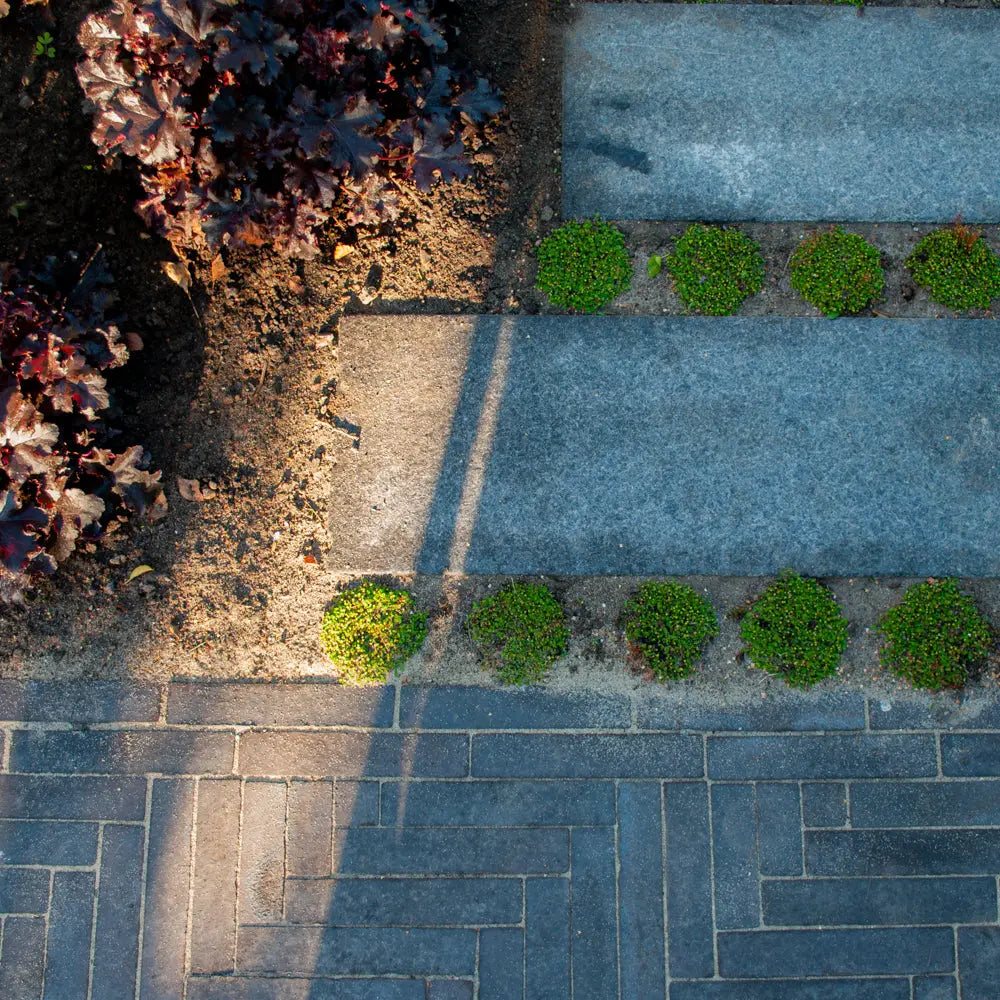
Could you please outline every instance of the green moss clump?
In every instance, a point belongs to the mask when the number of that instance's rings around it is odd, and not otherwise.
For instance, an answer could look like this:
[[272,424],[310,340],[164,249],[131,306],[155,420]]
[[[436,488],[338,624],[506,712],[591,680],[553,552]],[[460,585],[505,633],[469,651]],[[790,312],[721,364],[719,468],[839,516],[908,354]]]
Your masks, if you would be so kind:
[[848,625],[830,591],[818,581],[787,570],[763,592],[743,619],[741,630],[747,653],[754,666],[783,677],[791,687],[806,688],[835,673],[839,660],[847,645]]
[[624,245],[624,234],[599,218],[582,222],[569,221],[545,238],[537,250],[538,267],[537,286],[555,305],[587,313],[595,312],[630,288],[633,267]]
[[474,605],[468,621],[469,632],[487,665],[494,668],[503,683],[521,685],[542,680],[554,661],[568,649],[569,634],[562,607],[544,584],[510,583],[494,594],[483,598]]
[[684,678],[694,673],[694,663],[703,653],[707,644],[718,634],[717,618],[710,602],[687,584],[649,581],[641,585],[637,594],[625,604],[626,619],[625,632],[627,640],[639,650],[653,674],[661,681]]
[[880,653],[881,664],[916,687],[936,691],[964,686],[971,670],[981,665],[994,647],[994,636],[990,625],[970,597],[961,594],[954,579],[929,581],[909,587],[901,604],[890,609],[880,618],[878,627],[885,640]]
[[846,232],[839,226],[831,230],[812,234],[802,241],[790,260],[790,279],[792,287],[808,302],[832,319],[845,314],[855,314],[867,307],[882,294],[885,282],[878,249],[859,235]]
[[687,310],[710,315],[727,315],[735,313],[744,299],[760,292],[765,271],[758,244],[739,230],[693,223],[677,242],[674,252],[667,257],[665,263],[674,281],[676,291]]
[[427,634],[427,614],[415,610],[411,593],[363,581],[360,585],[342,593],[324,616],[320,631],[320,640],[323,650],[336,666],[340,679],[349,684],[363,685],[385,683],[391,672],[401,670],[407,659],[420,648]]
[[952,226],[935,230],[921,240],[906,261],[916,283],[927,290],[933,300],[955,310],[978,308],[989,309],[994,298],[1000,297],[1000,259],[982,237],[979,231],[959,223]]

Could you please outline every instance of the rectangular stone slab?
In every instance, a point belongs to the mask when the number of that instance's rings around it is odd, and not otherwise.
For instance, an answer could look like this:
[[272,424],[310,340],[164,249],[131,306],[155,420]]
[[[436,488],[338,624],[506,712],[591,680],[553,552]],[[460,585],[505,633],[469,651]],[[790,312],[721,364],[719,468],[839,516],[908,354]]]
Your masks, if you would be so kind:
[[1000,134],[1000,20],[992,10],[865,8],[861,17],[853,7],[610,3],[580,6],[566,36],[564,69],[563,208],[566,217],[601,216],[622,219],[948,221],[960,212],[968,221],[1000,221]]
[[597,574],[769,574],[788,566],[815,575],[1000,575],[1000,323],[989,320],[521,316],[467,317],[349,317],[341,322],[342,416],[360,425],[359,448],[341,438],[332,504],[330,566],[342,571]]

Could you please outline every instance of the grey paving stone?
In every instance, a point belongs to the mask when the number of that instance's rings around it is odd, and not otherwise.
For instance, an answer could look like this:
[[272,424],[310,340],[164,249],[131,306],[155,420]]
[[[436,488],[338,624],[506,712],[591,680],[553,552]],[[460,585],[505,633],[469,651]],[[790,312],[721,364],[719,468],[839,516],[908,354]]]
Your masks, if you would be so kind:
[[618,789],[619,845],[619,946],[622,995],[630,997],[656,997],[665,995],[665,972],[663,902],[664,885],[663,864],[663,831],[661,819],[661,786],[657,783],[621,782]]
[[997,880],[986,878],[922,878],[855,878],[764,881],[761,887],[764,923],[773,926],[801,926],[946,924],[987,922],[997,915]]
[[139,684],[88,680],[83,682],[59,682],[0,680],[0,719],[9,721],[32,722],[92,723],[111,722],[154,722],[159,718],[161,688]]
[[910,1000],[910,983],[908,979],[894,978],[865,979],[851,978],[834,980],[823,979],[766,981],[755,979],[751,981],[673,982],[670,989],[670,1000],[750,1000],[812,1000]]
[[[563,213],[568,216],[731,220],[844,219],[949,221],[956,205],[968,206],[970,219],[993,222],[1000,217],[1000,174],[994,153],[998,132],[981,87],[1000,87],[1000,27],[987,11],[871,9],[860,19],[848,10],[749,6],[691,7],[582,4],[567,33],[563,86]],[[967,59],[976,65],[975,79],[961,79]],[[951,163],[956,143],[962,150],[961,163]],[[872,50],[881,53],[876,67],[867,57]]]
[[568,696],[530,688],[503,690],[474,686],[405,685],[401,687],[400,724],[402,728],[483,730],[558,729],[623,729],[631,726],[631,702],[626,696],[582,692]]
[[175,682],[170,685],[167,703],[167,719],[168,723],[270,726],[362,726],[387,727],[393,724],[395,687],[357,688],[327,682],[239,683],[191,683]]
[[663,730],[694,730],[740,732],[862,730],[866,726],[864,697],[854,693],[812,692],[805,696],[794,693],[771,694],[766,701],[752,705],[706,705],[702,702],[689,703],[672,692],[669,698],[647,695],[638,700],[637,722],[640,729]]
[[146,801],[146,779],[142,778],[73,776],[69,777],[56,777],[45,775],[0,774],[0,816],[12,818],[53,819],[95,819],[140,821],[144,818]]
[[1000,733],[983,733],[985,734],[953,735],[946,734],[941,737],[942,769],[945,776],[972,777],[1000,776]]
[[802,834],[798,786],[791,784],[779,784],[765,783],[757,786],[759,863],[761,875],[801,875],[803,871]]
[[711,778],[725,780],[751,780],[900,777],[935,777],[938,771],[935,739],[929,735],[863,735],[852,736],[777,735],[773,736],[709,736],[708,741],[708,771]]
[[349,975],[372,976],[400,974],[413,976],[473,974],[475,970],[476,931],[463,929],[390,928],[341,928],[290,926],[270,927],[249,926],[241,928],[238,944],[238,969],[245,972],[297,973],[311,975]]
[[571,993],[569,914],[569,882],[563,879],[528,879],[526,883],[525,948],[525,1000],[569,1000]]
[[604,1000],[618,992],[618,927],[615,834],[612,828],[587,828],[571,830],[571,851],[572,871],[570,919],[574,1000]]
[[701,737],[691,735],[634,734],[577,735],[531,733],[527,734],[475,734],[472,738],[472,773],[473,777],[596,778],[614,777],[642,778],[701,777],[704,769]]
[[568,831],[560,829],[473,829],[469,828],[441,829],[428,828],[396,829],[359,828],[335,833],[334,870],[339,874],[375,875],[380,874],[554,874],[566,872],[569,866]]
[[134,997],[139,953],[139,929],[143,881],[144,831],[141,827],[106,825],[103,832],[92,980],[92,997],[112,999]]
[[0,849],[3,865],[44,865],[59,866],[90,865],[96,861],[98,832],[97,823],[46,821],[14,821],[0,820]]
[[[847,825],[848,815],[848,794],[846,784],[841,782],[805,783],[801,789],[803,822],[806,827],[842,827]],[[860,788],[865,786],[855,785]]]
[[90,966],[91,940],[95,882],[93,872],[58,871],[53,874],[53,889],[46,948],[46,961],[44,991],[44,1000],[76,1000],[87,996]]
[[10,763],[10,771],[73,774],[145,774],[150,772],[168,774],[227,774],[232,772],[234,736],[228,733],[181,730],[138,730],[134,731],[99,731],[73,732],[17,731],[13,736]]
[[480,931],[479,964],[479,979],[480,983],[479,1000],[509,1000],[523,995],[524,933],[522,929],[491,928]]
[[49,900],[49,873],[38,869],[22,869],[0,868],[0,914],[43,914],[47,912]]
[[1000,966],[1000,926],[958,928],[958,961],[962,1000],[995,1000],[997,989],[997,971]]
[[425,980],[421,979],[354,978],[346,979],[235,977],[193,977],[188,981],[187,1000],[427,1000]]
[[938,783],[891,782],[853,783],[851,791],[851,823],[854,828],[883,827],[931,828],[938,827],[1000,826],[1000,781],[949,781]]
[[465,365],[493,365],[469,346],[505,333],[503,394],[475,517],[463,517],[458,536],[471,538],[460,568],[469,573],[704,573],[765,575],[790,565],[812,575],[1000,575],[1000,482],[983,472],[997,463],[997,444],[980,428],[993,417],[1000,366],[997,325],[991,320],[842,319],[588,316],[448,317],[345,317],[340,342],[345,407],[365,428],[365,444],[336,466],[331,509],[336,565],[354,572],[442,571],[449,564],[426,539],[456,535],[456,506],[434,498],[463,493],[468,449],[450,446],[456,424],[476,427],[481,399],[463,396],[462,384],[487,376]]
[[332,872],[332,845],[334,789],[333,781],[320,781],[304,782],[291,782],[288,793],[287,824],[287,863],[286,868],[288,876],[329,876]]
[[720,976],[725,978],[754,977],[767,978],[817,976],[907,974],[950,971],[954,969],[954,942],[951,928],[906,927],[852,930],[840,929],[727,932],[717,935]]
[[158,779],[153,781],[148,846],[148,863],[143,925],[140,1000],[175,1000],[183,992],[189,897],[186,891],[191,875],[191,835],[194,818],[195,781],[176,779]]
[[382,789],[382,813],[384,825],[423,826],[580,826],[613,825],[615,821],[614,784],[609,781],[585,781],[566,779],[557,781],[507,780],[485,780],[455,782],[431,781],[384,783]]
[[378,825],[380,812],[380,783],[376,781],[364,781],[336,780],[335,788],[334,824],[339,827]]
[[237,917],[239,924],[281,921],[283,913],[283,891],[285,876],[285,841],[286,787],[283,782],[247,781],[244,786],[239,868],[239,884]]
[[335,926],[471,926],[512,925],[522,922],[522,880],[514,878],[363,878],[288,880],[286,884],[286,920],[293,923],[314,923]]
[[755,793],[752,785],[714,784],[711,789],[715,907],[715,925],[717,929],[756,927],[760,922],[759,869],[757,846],[757,822]]
[[347,732],[296,732],[264,730],[249,732],[240,737],[239,769],[245,775],[309,777],[395,777],[401,775],[417,777],[461,777],[467,775],[468,737],[463,734],[429,734],[409,735],[381,732],[368,734]]
[[474,980],[442,979],[428,980],[427,987],[427,1000],[472,1000],[474,992]]
[[672,978],[693,977],[706,978],[715,975],[715,962],[712,942],[713,934],[711,865],[711,836],[707,787],[702,784],[667,783],[664,787],[664,810],[666,830],[667,915],[669,972]]
[[240,779],[199,780],[196,796],[197,830],[192,888],[192,904],[190,959],[190,972],[204,974],[228,972],[234,969],[236,934],[237,879],[240,834],[241,786]]
[[954,976],[923,976],[915,978],[913,985],[913,1000],[957,1000],[957,984]]
[[894,729],[902,730],[917,729],[942,730],[957,729],[1000,729],[1000,701],[990,698],[964,698],[945,692],[933,695],[927,694],[891,699],[869,699],[870,728],[879,730]]
[[838,876],[861,875],[991,875],[1000,870],[1000,829],[978,830],[897,830],[807,831],[805,835],[806,868],[809,874]]
[[39,917],[9,917],[4,920],[3,933],[3,951],[0,957],[0,995],[6,1000],[37,1000],[41,999],[45,959],[45,920]]

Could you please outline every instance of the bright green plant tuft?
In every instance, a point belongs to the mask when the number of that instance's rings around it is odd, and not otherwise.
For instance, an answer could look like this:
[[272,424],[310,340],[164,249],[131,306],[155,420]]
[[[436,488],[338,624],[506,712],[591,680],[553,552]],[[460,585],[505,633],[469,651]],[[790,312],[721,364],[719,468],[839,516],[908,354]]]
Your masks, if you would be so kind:
[[1000,259],[982,237],[979,231],[958,223],[952,226],[936,230],[921,240],[906,261],[916,283],[927,289],[933,300],[955,310],[978,308],[988,309],[993,299],[1000,296]]
[[676,292],[687,310],[710,315],[727,315],[735,313],[744,299],[758,293],[763,285],[764,263],[757,243],[739,230],[693,223],[677,242],[674,252],[666,258],[666,266],[674,280]]
[[859,235],[846,232],[839,226],[831,230],[812,234],[802,241],[792,257],[790,264],[790,279],[792,287],[807,301],[831,318],[846,314],[855,314],[868,306],[882,294],[885,282],[878,249]]
[[553,304],[582,312],[595,312],[630,288],[632,273],[631,261],[625,249],[623,234],[599,218],[582,222],[569,221],[543,240],[537,251],[538,266],[537,287],[546,294]]
[[995,645],[991,625],[978,610],[972,598],[961,594],[954,579],[928,581],[908,588],[901,604],[889,609],[879,620],[879,630],[885,640],[880,653],[881,664],[916,687],[937,691],[947,688],[963,687],[970,671],[983,663]]
[[544,584],[510,583],[494,594],[483,598],[474,605],[468,621],[469,633],[487,664],[495,669],[502,683],[523,685],[543,679],[554,661],[567,650],[569,633],[561,606]]
[[806,688],[835,673],[840,658],[847,645],[848,625],[830,591],[816,580],[786,570],[757,600],[743,619],[741,630],[747,653],[754,666],[783,677],[790,686]]
[[710,602],[687,584],[649,581],[641,585],[637,594],[625,604],[626,621],[625,632],[627,640],[638,648],[650,669],[659,680],[679,679],[693,674],[695,661],[703,654],[706,644],[718,634],[717,618]]
[[320,639],[323,650],[336,666],[341,679],[347,683],[359,685],[385,683],[391,672],[401,670],[407,659],[419,650],[427,634],[427,614],[415,610],[413,598],[409,592],[385,587],[365,580],[358,586],[342,593],[324,616],[320,633]]

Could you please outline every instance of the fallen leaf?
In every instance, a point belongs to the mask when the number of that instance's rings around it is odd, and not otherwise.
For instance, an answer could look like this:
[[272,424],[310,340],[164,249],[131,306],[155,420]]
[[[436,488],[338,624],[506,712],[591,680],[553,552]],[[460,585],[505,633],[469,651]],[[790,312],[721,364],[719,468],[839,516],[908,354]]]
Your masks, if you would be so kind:
[[289,277],[287,284],[290,290],[295,294],[300,296],[304,294],[306,289],[303,281],[296,274]]
[[195,479],[185,479],[178,476],[177,483],[178,491],[182,498],[188,501],[195,502],[203,502],[208,499],[201,489],[199,481]]
[[140,335],[133,331],[129,331],[124,334],[125,340],[129,350],[133,352],[140,351],[144,348],[144,343]]
[[335,261],[338,261],[348,256],[353,253],[355,248],[351,245],[339,244],[335,247],[334,256]]
[[221,254],[217,254],[213,259],[210,266],[210,276],[213,284],[223,279],[227,273],[227,269],[223,261]]
[[190,292],[191,278],[189,268],[185,264],[172,261],[164,261],[160,263],[164,272],[170,280],[179,286],[186,292]]
[[659,255],[651,255],[648,261],[647,268],[648,275],[651,279],[656,277],[660,272],[662,268],[662,257]]
[[134,568],[129,575],[127,582],[130,582],[138,577],[142,576],[153,571],[153,567],[143,564]]
[[311,565],[318,565],[318,561],[314,555],[308,554],[303,557],[303,563]]

